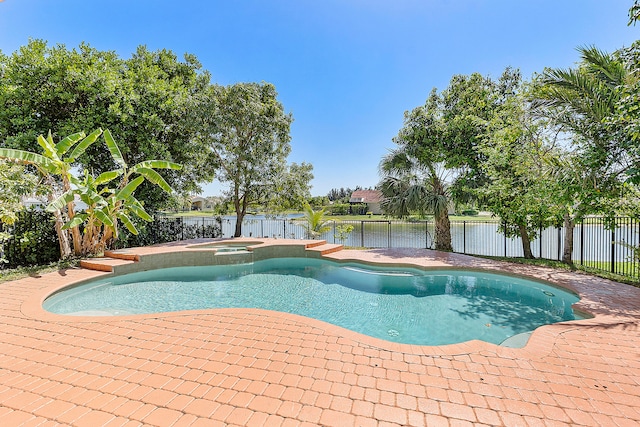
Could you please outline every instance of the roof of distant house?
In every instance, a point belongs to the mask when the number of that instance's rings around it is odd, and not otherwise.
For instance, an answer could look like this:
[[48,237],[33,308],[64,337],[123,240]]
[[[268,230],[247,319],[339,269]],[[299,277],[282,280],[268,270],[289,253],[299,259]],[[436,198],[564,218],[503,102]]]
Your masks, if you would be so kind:
[[352,203],[378,203],[382,201],[383,197],[382,193],[377,190],[355,190],[351,195],[349,202]]

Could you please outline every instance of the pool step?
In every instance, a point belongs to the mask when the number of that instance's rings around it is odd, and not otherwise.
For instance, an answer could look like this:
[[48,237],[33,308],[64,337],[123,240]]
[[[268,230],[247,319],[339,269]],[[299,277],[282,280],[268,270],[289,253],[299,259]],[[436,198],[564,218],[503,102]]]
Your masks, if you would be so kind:
[[91,270],[107,272],[113,272],[113,267],[123,265],[130,264],[136,261],[123,259],[119,259],[108,257],[102,257],[100,258],[95,258],[85,259],[80,261],[80,266],[87,269]]
[[127,250],[114,250],[110,251],[105,251],[104,253],[105,257],[133,261],[139,261],[140,259],[139,255],[131,252]]
[[345,247],[340,244],[333,244],[323,243],[323,244],[311,246],[311,247],[307,246],[307,251],[317,252],[321,255],[325,255],[336,252],[340,251]]
[[305,248],[308,249],[313,248],[327,244],[326,240],[317,240],[305,244]]

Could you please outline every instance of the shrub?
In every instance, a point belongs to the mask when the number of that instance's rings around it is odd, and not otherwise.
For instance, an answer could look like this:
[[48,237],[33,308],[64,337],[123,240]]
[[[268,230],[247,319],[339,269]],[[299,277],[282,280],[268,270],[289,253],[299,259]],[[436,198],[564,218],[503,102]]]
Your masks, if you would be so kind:
[[60,249],[52,215],[48,212],[31,210],[19,212],[17,221],[10,227],[5,227],[10,236],[1,242],[0,260],[2,260],[2,267],[11,268],[22,266],[42,265],[60,260]]

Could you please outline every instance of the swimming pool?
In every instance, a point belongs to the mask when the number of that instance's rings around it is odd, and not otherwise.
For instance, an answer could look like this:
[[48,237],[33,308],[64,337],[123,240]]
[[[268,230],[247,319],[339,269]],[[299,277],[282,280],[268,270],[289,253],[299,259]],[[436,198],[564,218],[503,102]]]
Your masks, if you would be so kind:
[[354,263],[342,263],[310,258],[274,258],[246,264],[170,268],[115,276],[65,289],[46,299],[42,307],[51,312],[72,315],[120,315],[216,308],[257,308],[292,313],[320,320],[387,341],[423,345],[443,345],[478,339],[497,344],[512,336],[529,332],[542,325],[582,318],[570,308],[579,298],[574,294],[541,282],[491,273],[453,269],[425,270],[410,268],[377,267]]

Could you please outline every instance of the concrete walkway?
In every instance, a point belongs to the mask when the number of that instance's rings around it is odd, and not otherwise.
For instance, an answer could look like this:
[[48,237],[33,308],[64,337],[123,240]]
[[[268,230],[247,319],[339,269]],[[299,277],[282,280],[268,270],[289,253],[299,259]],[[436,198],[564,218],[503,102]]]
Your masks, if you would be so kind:
[[[459,255],[422,250],[387,250],[353,251],[342,250],[325,256],[334,259],[350,259],[430,267],[449,266],[500,270],[544,279],[577,291],[583,297],[578,307],[596,316],[592,319],[537,328],[524,349],[510,349],[476,341],[440,347],[423,347],[386,342],[300,316],[253,309],[227,309],[119,317],[72,317],[49,314],[40,307],[44,298],[62,285],[108,274],[84,269],[73,269],[0,284],[0,426],[129,426],[144,425],[167,426],[438,426],[442,425],[533,426],[545,425],[640,426],[640,289],[575,273],[506,264]],[[184,251],[184,244],[140,249],[142,253]]]

